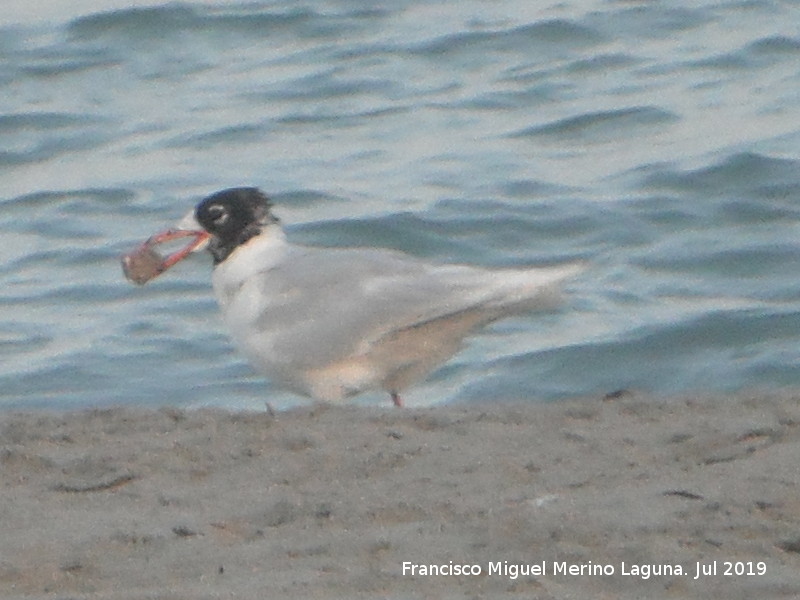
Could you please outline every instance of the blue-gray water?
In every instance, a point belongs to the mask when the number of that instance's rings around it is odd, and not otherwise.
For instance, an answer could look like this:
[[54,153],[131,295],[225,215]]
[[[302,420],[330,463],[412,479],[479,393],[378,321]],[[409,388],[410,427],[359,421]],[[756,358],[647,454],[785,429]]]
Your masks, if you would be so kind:
[[[698,2],[600,1],[571,2],[463,1],[174,3],[122,10],[117,2],[36,3],[12,0],[0,28],[0,405],[7,407],[81,407],[113,404],[190,406],[213,405],[261,410],[267,400],[280,407],[297,400],[255,374],[229,344],[210,291],[210,258],[196,256],[145,287],[132,287],[120,275],[119,255],[185,213],[201,196],[231,185],[257,185],[272,194],[293,239],[323,245],[384,245],[436,260],[495,266],[587,259],[591,269],[571,286],[572,300],[559,312],[504,321],[491,328],[425,383],[406,394],[410,405],[516,398],[548,400],[628,388],[666,394],[800,385],[800,3],[763,0]],[[379,394],[364,401],[387,403]]]

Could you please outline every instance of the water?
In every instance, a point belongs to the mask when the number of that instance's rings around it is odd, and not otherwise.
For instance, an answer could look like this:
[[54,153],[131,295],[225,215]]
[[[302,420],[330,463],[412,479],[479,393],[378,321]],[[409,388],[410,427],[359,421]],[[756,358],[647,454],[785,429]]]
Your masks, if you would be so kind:
[[[292,239],[321,245],[382,245],[436,260],[498,266],[588,259],[591,269],[571,286],[572,299],[562,311],[499,322],[407,397],[410,405],[597,395],[623,388],[670,394],[800,385],[800,160],[800,12],[796,1],[639,2],[622,0],[548,3],[425,1],[366,3],[348,1],[211,3],[49,2],[8,2],[0,26],[0,235],[0,404],[6,408],[129,405],[217,406],[262,410],[265,400],[282,407],[298,401],[255,374],[229,343],[211,295],[208,257],[195,257],[144,288],[131,287],[120,275],[119,255],[185,213],[201,196],[231,185],[258,185],[272,194]],[[363,402],[388,402],[378,394]]]

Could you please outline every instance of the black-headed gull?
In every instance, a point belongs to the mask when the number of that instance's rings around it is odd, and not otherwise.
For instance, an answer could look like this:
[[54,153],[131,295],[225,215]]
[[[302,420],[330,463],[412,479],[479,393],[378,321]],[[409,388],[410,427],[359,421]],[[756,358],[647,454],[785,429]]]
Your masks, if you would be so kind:
[[[552,267],[490,270],[462,265],[429,263],[392,250],[373,248],[322,248],[289,243],[265,195],[257,188],[233,188],[216,193],[202,200],[177,227],[154,236],[123,258],[123,269],[130,280],[143,284],[195,251],[208,248],[214,260],[213,289],[233,340],[260,372],[292,391],[323,401],[338,401],[372,389],[387,390],[395,405],[402,406],[400,391],[426,376],[455,353],[467,335],[496,320],[525,311],[553,308],[560,300],[560,284],[580,271],[582,267],[575,263]],[[152,249],[155,245],[179,238],[191,238],[191,244],[164,259]]]

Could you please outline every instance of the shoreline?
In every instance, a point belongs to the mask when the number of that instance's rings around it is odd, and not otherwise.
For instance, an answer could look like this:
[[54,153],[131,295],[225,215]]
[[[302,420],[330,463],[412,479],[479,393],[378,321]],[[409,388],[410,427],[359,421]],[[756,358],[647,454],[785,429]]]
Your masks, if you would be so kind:
[[[225,598],[240,597],[401,598],[416,597],[567,598],[578,597],[775,598],[800,594],[800,396],[788,392],[657,399],[639,394],[541,404],[477,405],[406,409],[314,406],[270,414],[201,410],[112,408],[71,412],[30,411],[0,414],[3,534],[0,538],[0,594],[5,598]],[[421,574],[420,566],[476,566],[480,572]]]

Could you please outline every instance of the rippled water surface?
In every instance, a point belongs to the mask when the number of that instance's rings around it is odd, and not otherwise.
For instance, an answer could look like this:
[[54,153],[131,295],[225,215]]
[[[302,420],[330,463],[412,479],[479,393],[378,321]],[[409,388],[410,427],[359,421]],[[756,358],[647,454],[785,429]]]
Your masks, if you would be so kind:
[[[638,2],[634,1],[534,2],[405,1],[368,3],[349,1],[140,4],[125,2],[12,2],[0,22],[0,405],[7,407],[78,407],[117,404],[191,406],[212,405],[261,410],[266,400],[280,407],[297,401],[252,372],[228,341],[210,291],[210,258],[198,255],[144,288],[133,288],[122,279],[118,255],[184,214],[200,197],[224,187],[255,184],[271,194],[292,239],[316,245],[383,245],[435,260],[497,267],[585,259],[591,268],[571,286],[571,300],[560,312],[515,318],[494,325],[427,381],[407,394],[409,404],[519,399],[548,400],[628,388],[663,394],[800,385],[800,160],[800,12],[796,1]],[[378,394],[363,401],[387,402]]]

